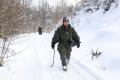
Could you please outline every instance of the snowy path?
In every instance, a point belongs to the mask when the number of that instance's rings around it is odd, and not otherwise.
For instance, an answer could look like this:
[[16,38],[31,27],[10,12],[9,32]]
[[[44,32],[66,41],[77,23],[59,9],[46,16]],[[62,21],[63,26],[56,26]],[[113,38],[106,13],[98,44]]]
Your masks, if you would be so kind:
[[[30,37],[30,39],[26,41],[23,42],[25,43],[24,45],[22,44],[14,46],[12,46],[16,49],[19,49],[20,46],[24,46],[25,47],[29,45],[30,45],[28,49],[21,54],[17,56],[14,57],[16,61],[15,62],[14,64],[10,66],[11,70],[10,72],[4,69],[1,69],[0,67],[0,71],[4,71],[0,74],[0,80],[103,80],[95,73],[86,66],[85,66],[74,58],[72,55],[70,63],[68,66],[68,71],[66,72],[63,71],[61,67],[61,62],[58,53],[56,49],[55,62],[54,67],[50,67],[50,66],[52,62],[53,54],[53,50],[51,48],[51,35],[47,34],[44,34],[41,36],[35,33],[36,34],[32,34],[28,37]],[[6,75],[9,77],[4,77]]]
[[[50,67],[51,63],[52,57],[53,54],[51,53],[52,51],[50,48],[50,42],[48,36],[38,36],[40,35],[33,37],[32,47],[34,49],[32,49],[34,53],[32,54],[35,56],[33,56],[37,63],[39,67],[39,71],[40,71],[38,79],[39,77],[42,80],[104,80],[102,79],[96,74],[83,65],[81,64],[73,58],[72,58],[68,68],[68,71],[66,72],[62,71],[61,66],[61,65],[58,54],[56,53],[57,55],[55,57],[55,64],[53,68]],[[38,80],[37,78],[36,80]],[[43,40],[45,41],[42,41]]]

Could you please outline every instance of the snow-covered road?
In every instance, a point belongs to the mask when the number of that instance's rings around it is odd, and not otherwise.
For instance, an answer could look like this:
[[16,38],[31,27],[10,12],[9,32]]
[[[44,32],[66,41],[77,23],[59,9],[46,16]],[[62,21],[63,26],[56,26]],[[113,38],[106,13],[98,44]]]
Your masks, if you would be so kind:
[[[50,67],[51,63],[52,65],[53,52],[54,52],[51,47],[51,43],[52,35],[47,33],[43,33],[43,35],[38,35],[38,33],[32,33],[34,34],[29,34],[27,37],[16,40],[14,43],[15,44],[10,47],[12,48],[19,52],[21,48],[21,50],[26,49],[22,53],[15,56],[11,58],[10,59],[9,64],[8,62],[9,67],[0,68],[0,76],[0,80],[104,80],[86,66],[80,63],[81,62],[77,60],[72,56],[71,55],[71,60],[69,65],[68,66],[68,71],[66,72],[62,70],[61,62],[60,59],[59,54],[56,47],[55,63],[53,67]],[[19,43],[19,45],[17,44],[15,43]],[[4,76],[6,75],[7,77]],[[72,54],[74,54],[73,52]]]
[[[56,50],[55,62],[54,67],[50,67],[50,66],[52,62],[53,51],[50,46],[51,45],[50,36],[51,35],[46,34],[42,36],[40,36],[36,34],[35,35],[32,39],[32,47],[31,47],[33,51],[34,52],[30,55],[34,56],[32,57],[33,59],[31,60],[35,60],[37,62],[36,66],[39,66],[36,72],[38,73],[37,76],[38,74],[38,79],[36,77],[36,80],[39,80],[39,79],[44,80],[104,80],[102,79],[98,76],[98,75],[93,72],[88,68],[79,62],[80,61],[75,60],[72,56],[72,58],[68,67],[68,71],[66,72],[62,71],[60,59],[59,61],[59,55],[57,51]],[[33,75],[34,77],[36,74],[34,76],[34,72]]]

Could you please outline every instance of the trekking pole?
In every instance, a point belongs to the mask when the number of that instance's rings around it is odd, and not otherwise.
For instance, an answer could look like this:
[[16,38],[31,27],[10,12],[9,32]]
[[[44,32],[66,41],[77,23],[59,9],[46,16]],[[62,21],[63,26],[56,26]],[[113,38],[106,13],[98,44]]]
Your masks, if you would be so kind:
[[53,67],[54,66],[54,62],[55,54],[55,48],[54,50],[53,61],[51,66],[49,67]]

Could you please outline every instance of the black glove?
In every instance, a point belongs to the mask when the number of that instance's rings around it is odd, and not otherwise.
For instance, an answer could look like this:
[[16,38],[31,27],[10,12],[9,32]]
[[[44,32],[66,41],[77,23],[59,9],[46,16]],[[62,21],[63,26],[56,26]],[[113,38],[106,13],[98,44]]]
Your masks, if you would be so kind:
[[51,46],[53,50],[55,48],[55,44],[53,44]]
[[77,48],[81,47],[80,46],[80,43],[77,43]]

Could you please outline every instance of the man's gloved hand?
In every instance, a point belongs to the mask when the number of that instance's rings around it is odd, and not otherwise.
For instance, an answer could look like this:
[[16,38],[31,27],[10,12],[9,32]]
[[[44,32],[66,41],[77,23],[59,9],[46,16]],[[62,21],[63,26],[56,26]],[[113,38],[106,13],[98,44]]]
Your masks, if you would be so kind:
[[55,48],[55,44],[53,44],[51,46],[53,50]]
[[81,47],[80,46],[80,43],[77,43],[77,48]]

